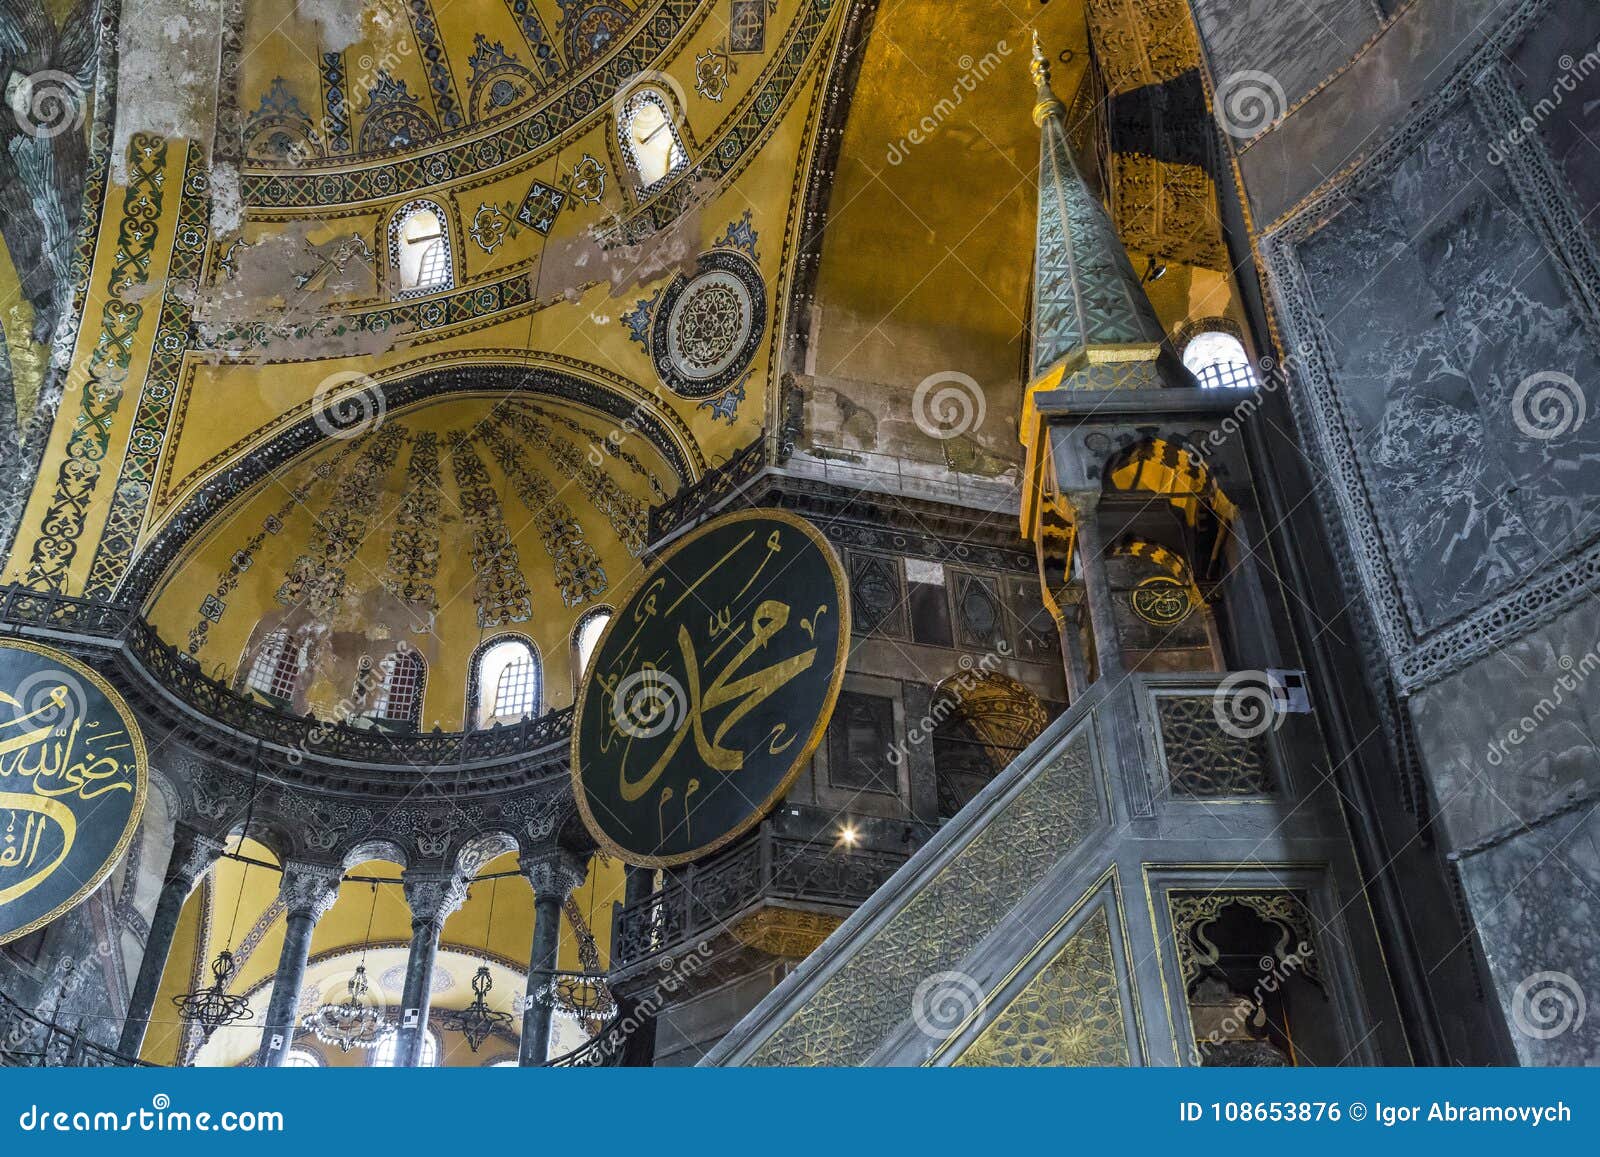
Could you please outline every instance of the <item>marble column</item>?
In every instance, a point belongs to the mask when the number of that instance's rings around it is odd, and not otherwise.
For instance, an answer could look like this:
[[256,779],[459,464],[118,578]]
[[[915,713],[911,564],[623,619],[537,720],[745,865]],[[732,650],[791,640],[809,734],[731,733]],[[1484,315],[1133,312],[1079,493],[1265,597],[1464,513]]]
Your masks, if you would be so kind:
[[125,1056],[137,1057],[142,1047],[183,907],[194,886],[223,852],[224,844],[180,824],[176,828],[163,883],[151,922],[118,1045],[118,1051]]
[[558,966],[561,908],[568,895],[584,881],[585,866],[579,857],[563,848],[553,848],[532,856],[523,855],[522,869],[535,893],[535,919],[519,1050],[519,1065],[539,1066],[546,1061],[553,1006],[550,985]]
[[448,872],[408,872],[403,875],[403,887],[412,918],[412,931],[403,990],[396,1053],[396,1065],[402,1067],[416,1067],[420,1064],[429,1014],[438,946],[444,922],[466,900],[468,881],[463,874]]
[[279,893],[285,907],[285,930],[257,1062],[263,1067],[277,1067],[283,1064],[292,1043],[313,933],[317,923],[335,901],[342,872],[336,868],[286,862]]

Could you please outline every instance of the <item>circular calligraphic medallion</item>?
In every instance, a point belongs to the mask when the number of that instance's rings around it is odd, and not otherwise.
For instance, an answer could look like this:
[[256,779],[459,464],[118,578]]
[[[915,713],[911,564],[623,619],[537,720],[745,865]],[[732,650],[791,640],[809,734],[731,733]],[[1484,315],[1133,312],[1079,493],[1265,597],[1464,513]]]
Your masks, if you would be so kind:
[[1141,581],[1130,594],[1133,610],[1145,621],[1156,626],[1169,627],[1178,625],[1188,618],[1193,609],[1193,601],[1188,587],[1177,579],[1166,575],[1156,575]]
[[817,530],[798,516],[775,510],[751,510],[714,519],[669,547],[627,596],[601,636],[579,691],[572,738],[573,791],[588,829],[604,848],[630,864],[660,867],[680,864],[712,852],[758,823],[787,791],[825,733],[842,681],[851,631],[845,583],[835,552]]
[[142,814],[148,788],[148,765],[144,741],[126,701],[97,674],[70,656],[27,642],[0,640],[0,944],[44,926],[85,899],[104,879],[125,852]]
[[702,255],[693,277],[678,276],[670,285],[653,323],[650,346],[657,373],[667,386],[683,397],[700,398],[714,395],[737,380],[756,355],[766,326],[765,287],[753,263],[733,249],[718,249]]

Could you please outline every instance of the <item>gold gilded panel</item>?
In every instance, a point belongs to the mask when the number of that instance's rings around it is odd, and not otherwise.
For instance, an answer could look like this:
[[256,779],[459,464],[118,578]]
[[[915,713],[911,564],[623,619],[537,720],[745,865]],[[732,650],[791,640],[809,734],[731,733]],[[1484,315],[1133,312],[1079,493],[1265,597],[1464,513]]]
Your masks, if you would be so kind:
[[1114,94],[1163,83],[1201,65],[1198,39],[1185,0],[1088,0],[1087,11],[1091,37],[1110,92]]
[[1215,184],[1200,166],[1167,163],[1134,153],[1117,153],[1112,159],[1112,207],[1123,241],[1131,249],[1174,262],[1221,271],[1230,268],[1218,218]]
[[1130,1058],[1107,913],[1100,907],[1067,942],[1060,951],[993,1020],[953,1064],[968,1067],[1128,1066]]
[[777,907],[765,907],[739,921],[731,930],[741,943],[774,956],[804,958],[817,948],[842,922],[841,917]]
[[1088,735],[1085,728],[1002,810],[987,821],[966,846],[871,937],[844,948],[849,958],[756,1050],[748,1063],[766,1066],[862,1064],[889,1033],[912,1013],[912,997],[919,981],[962,960],[1049,869],[1086,840],[1102,820]]

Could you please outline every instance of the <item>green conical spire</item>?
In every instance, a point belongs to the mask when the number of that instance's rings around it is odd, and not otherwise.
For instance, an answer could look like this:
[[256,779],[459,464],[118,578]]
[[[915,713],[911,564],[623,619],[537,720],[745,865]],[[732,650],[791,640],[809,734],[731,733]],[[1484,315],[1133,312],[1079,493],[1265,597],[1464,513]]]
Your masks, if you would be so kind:
[[1148,353],[1166,337],[1107,211],[1084,178],[1068,137],[1065,108],[1050,87],[1050,69],[1035,31],[1031,71],[1038,88],[1033,116],[1042,133],[1035,266],[1032,377],[1036,380],[1063,360],[1096,351],[1113,355],[1116,347]]

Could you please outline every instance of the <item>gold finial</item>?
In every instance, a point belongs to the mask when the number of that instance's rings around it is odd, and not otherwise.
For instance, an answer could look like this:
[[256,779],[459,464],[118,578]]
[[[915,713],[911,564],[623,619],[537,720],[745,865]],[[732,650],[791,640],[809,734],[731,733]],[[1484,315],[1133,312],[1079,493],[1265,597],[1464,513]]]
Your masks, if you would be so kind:
[[1032,31],[1032,57],[1030,65],[1030,72],[1037,86],[1041,89],[1048,89],[1051,81],[1050,65],[1043,51],[1041,42],[1037,28]]
[[1051,115],[1065,116],[1065,108],[1052,90],[1050,65],[1042,47],[1037,27],[1033,31],[1032,54],[1030,72],[1037,86],[1036,101],[1032,114],[1035,125],[1042,127],[1044,120]]

